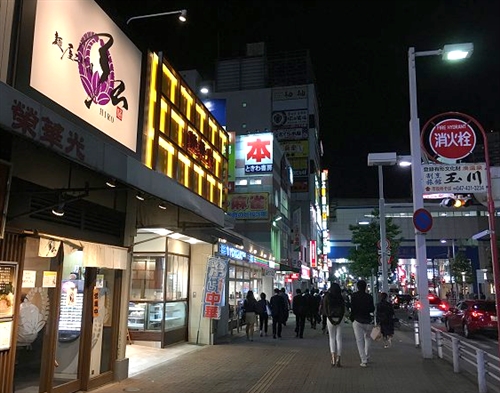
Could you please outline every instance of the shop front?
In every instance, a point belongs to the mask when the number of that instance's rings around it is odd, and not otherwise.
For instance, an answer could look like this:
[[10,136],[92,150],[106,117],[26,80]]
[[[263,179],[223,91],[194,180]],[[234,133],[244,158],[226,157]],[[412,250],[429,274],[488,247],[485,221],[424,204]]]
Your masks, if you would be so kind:
[[128,309],[127,327],[129,336],[134,343],[163,348],[171,344],[188,340],[188,317],[189,313],[188,300],[189,277],[190,269],[190,244],[181,240],[172,238],[167,235],[161,236],[155,235],[155,230],[141,229],[136,237],[132,260],[131,273],[130,297]]
[[[117,356],[118,338],[118,311],[120,303],[121,280],[127,261],[127,250],[122,248],[47,235],[36,236],[30,235],[8,234],[0,244],[2,260],[7,256],[8,248],[17,245],[19,251],[17,255],[18,259],[14,264],[16,273],[12,287],[13,298],[18,299],[19,308],[13,314],[9,352],[2,352],[6,367],[14,367],[14,391],[73,392],[112,381],[114,363]],[[15,358],[14,363],[7,364],[7,357]],[[0,266],[8,266],[8,262],[1,261]]]

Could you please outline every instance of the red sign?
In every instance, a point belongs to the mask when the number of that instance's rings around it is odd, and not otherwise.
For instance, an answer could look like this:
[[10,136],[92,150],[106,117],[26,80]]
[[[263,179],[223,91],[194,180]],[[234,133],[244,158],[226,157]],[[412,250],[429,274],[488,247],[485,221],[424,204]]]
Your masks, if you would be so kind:
[[310,243],[310,267],[317,267],[317,257],[316,242],[315,240],[311,240]]
[[475,147],[476,143],[476,135],[472,127],[465,121],[458,119],[445,119],[434,126],[429,135],[429,143],[433,151],[440,157],[455,160],[461,159],[469,155]]

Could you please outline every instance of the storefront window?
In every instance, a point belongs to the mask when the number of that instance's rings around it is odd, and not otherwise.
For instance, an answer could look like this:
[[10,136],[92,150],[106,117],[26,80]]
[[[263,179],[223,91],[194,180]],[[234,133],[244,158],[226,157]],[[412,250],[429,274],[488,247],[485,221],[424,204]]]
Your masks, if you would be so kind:
[[188,278],[189,258],[177,255],[169,255],[167,262],[167,289],[166,300],[171,300],[186,299],[188,296]]
[[164,256],[134,256],[132,263],[131,299],[136,300],[163,300],[163,283],[165,264],[165,260]]

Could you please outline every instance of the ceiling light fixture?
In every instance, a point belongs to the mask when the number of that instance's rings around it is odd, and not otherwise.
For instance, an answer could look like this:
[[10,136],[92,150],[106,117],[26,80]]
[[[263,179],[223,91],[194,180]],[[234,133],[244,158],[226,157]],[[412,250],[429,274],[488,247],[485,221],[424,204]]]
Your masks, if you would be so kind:
[[158,206],[160,209],[165,210],[167,209],[167,207],[162,201]]
[[58,206],[52,209],[52,214],[54,214],[56,216],[60,217],[64,216],[65,212],[64,211],[64,202],[60,202]]
[[106,185],[111,188],[115,188],[116,186],[116,181],[115,179],[111,179],[107,181],[106,180]]
[[139,193],[136,194],[136,199],[141,200],[139,201],[144,201],[145,199],[145,198],[144,194],[139,192]]

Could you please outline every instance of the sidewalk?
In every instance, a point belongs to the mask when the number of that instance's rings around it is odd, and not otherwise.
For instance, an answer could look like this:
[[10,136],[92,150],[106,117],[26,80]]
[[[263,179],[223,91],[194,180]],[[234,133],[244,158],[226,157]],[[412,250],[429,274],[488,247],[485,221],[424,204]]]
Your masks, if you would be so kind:
[[382,342],[373,342],[369,367],[361,368],[351,324],[343,324],[343,351],[341,368],[331,368],[327,334],[323,335],[320,327],[313,331],[307,323],[303,340],[295,338],[294,327],[295,322],[292,315],[283,331],[283,339],[272,339],[271,328],[267,337],[255,336],[253,342],[247,341],[243,331],[216,345],[204,346],[135,375],[125,380],[94,390],[99,393],[124,392],[161,393],[165,392],[186,393],[284,393],[303,393],[326,392],[351,393],[393,392],[416,393],[471,393],[479,391],[474,381],[461,374],[455,374],[451,364],[439,359],[423,359],[419,348],[415,347],[412,334],[396,329],[392,347],[384,350]]

